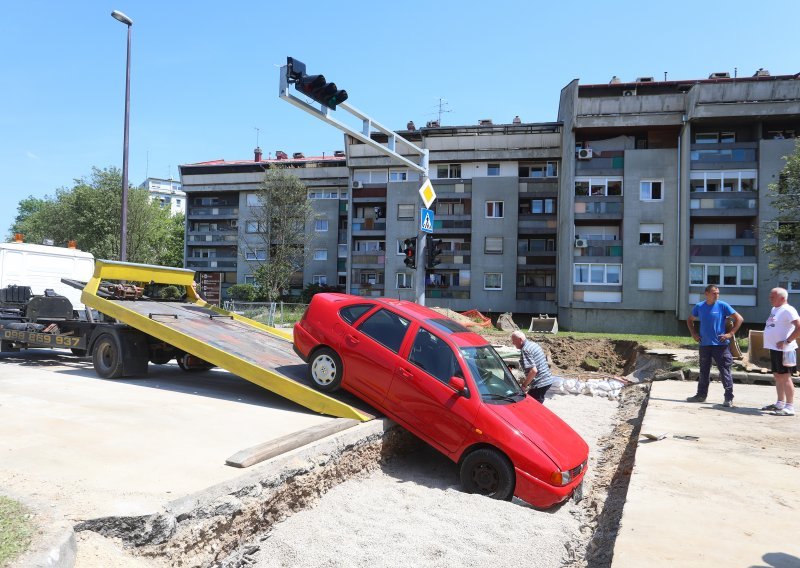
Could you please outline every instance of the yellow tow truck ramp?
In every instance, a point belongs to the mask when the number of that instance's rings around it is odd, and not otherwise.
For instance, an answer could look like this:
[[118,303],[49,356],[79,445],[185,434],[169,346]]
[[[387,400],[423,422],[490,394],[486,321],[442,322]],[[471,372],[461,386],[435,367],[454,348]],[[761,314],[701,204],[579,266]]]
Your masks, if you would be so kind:
[[[81,299],[84,304],[144,334],[232,373],[316,412],[329,415],[366,421],[375,417],[342,401],[320,392],[308,385],[305,378],[306,366],[293,351],[291,331],[274,328],[206,303],[197,295],[192,286],[194,272],[190,270],[103,260],[97,260],[93,276],[82,292]],[[110,281],[136,283],[172,284],[185,291],[185,301],[162,301],[142,299],[108,299],[100,296],[101,284]],[[140,340],[124,339],[125,333],[99,331],[92,341],[95,350],[105,350],[94,354],[96,370],[98,361],[122,365],[122,358],[138,358],[139,369],[149,352]]]

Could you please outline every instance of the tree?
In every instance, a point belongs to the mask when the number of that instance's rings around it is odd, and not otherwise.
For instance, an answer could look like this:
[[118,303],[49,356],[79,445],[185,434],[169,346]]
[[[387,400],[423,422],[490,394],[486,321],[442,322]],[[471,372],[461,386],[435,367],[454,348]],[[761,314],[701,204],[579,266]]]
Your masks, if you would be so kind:
[[253,219],[259,226],[259,236],[262,240],[268,253],[266,261],[260,264],[254,274],[256,282],[263,291],[269,301],[275,301],[288,289],[293,274],[302,270],[306,253],[311,243],[311,235],[306,232],[306,226],[312,215],[312,208],[307,196],[307,188],[297,177],[280,168],[274,168],[267,171],[262,185],[257,193],[259,205],[253,209]]
[[252,302],[255,300],[257,292],[255,287],[251,284],[238,284],[230,286],[227,290],[227,294],[231,299],[246,302]]
[[762,228],[762,239],[763,251],[772,255],[769,267],[780,274],[788,275],[800,271],[800,142],[791,155],[784,157],[786,164],[780,174],[778,182],[769,185],[769,193],[771,197],[771,203],[776,211],[776,215],[771,221],[764,224]]
[[[24,234],[26,241],[37,243],[50,238],[58,245],[63,246],[70,240],[76,240],[80,249],[90,252],[97,258],[118,259],[120,254],[121,230],[121,174],[117,168],[93,169],[90,178],[76,179],[72,188],[58,188],[54,197],[47,196],[42,199],[31,197],[21,200],[12,231]],[[150,200],[147,190],[132,187],[128,193],[128,261],[182,267],[184,246],[183,217],[171,218],[169,212]]]

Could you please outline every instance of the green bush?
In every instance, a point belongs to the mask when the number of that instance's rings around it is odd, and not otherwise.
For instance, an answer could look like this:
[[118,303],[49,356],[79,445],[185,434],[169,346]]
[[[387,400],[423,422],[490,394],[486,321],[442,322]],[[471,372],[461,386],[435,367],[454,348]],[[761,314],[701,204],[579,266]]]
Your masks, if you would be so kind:
[[184,294],[177,286],[173,285],[168,285],[160,290],[159,293],[160,298],[167,300],[175,300],[180,298]]
[[227,289],[227,293],[230,299],[247,302],[254,302],[258,293],[254,285],[248,284],[237,284],[231,286]]

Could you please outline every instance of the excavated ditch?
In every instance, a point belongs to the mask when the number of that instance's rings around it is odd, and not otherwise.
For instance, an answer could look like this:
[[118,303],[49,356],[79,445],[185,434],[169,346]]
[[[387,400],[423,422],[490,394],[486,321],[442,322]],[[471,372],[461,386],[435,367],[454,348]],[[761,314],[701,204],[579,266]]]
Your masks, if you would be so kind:
[[[75,526],[76,531],[92,531],[121,543],[129,554],[146,558],[158,565],[179,567],[192,566],[236,567],[249,565],[247,543],[269,532],[272,526],[296,512],[307,508],[333,487],[346,480],[368,475],[394,456],[412,451],[420,442],[402,429],[382,427],[367,437],[346,430],[325,450],[287,458],[280,468],[270,468],[270,475],[247,474],[236,481],[172,503],[156,514],[138,517],[109,517],[84,521]],[[603,439],[591,492],[580,502],[581,533],[565,543],[564,565],[573,568],[604,568],[610,565],[634,460],[636,445],[649,394],[649,378],[670,365],[666,358],[646,354],[636,342],[624,341],[601,346],[596,354],[611,365],[603,371],[639,379],[639,383],[623,389],[612,432]],[[545,342],[556,362],[557,346]],[[573,360],[588,350],[571,349]],[[557,365],[560,369],[566,359],[562,356]]]

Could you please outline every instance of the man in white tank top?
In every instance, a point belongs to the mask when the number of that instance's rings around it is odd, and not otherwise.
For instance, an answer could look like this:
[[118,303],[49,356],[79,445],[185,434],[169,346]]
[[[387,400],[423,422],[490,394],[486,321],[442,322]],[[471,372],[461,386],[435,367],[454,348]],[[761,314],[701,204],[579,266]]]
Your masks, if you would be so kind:
[[788,291],[783,288],[775,288],[770,291],[769,300],[773,307],[767,320],[763,336],[763,342],[764,348],[769,349],[772,369],[777,393],[777,401],[762,408],[762,410],[769,411],[774,415],[781,416],[794,416],[795,412],[793,404],[794,386],[791,377],[797,366],[796,359],[797,339],[800,335],[800,318],[796,309],[788,304]]

